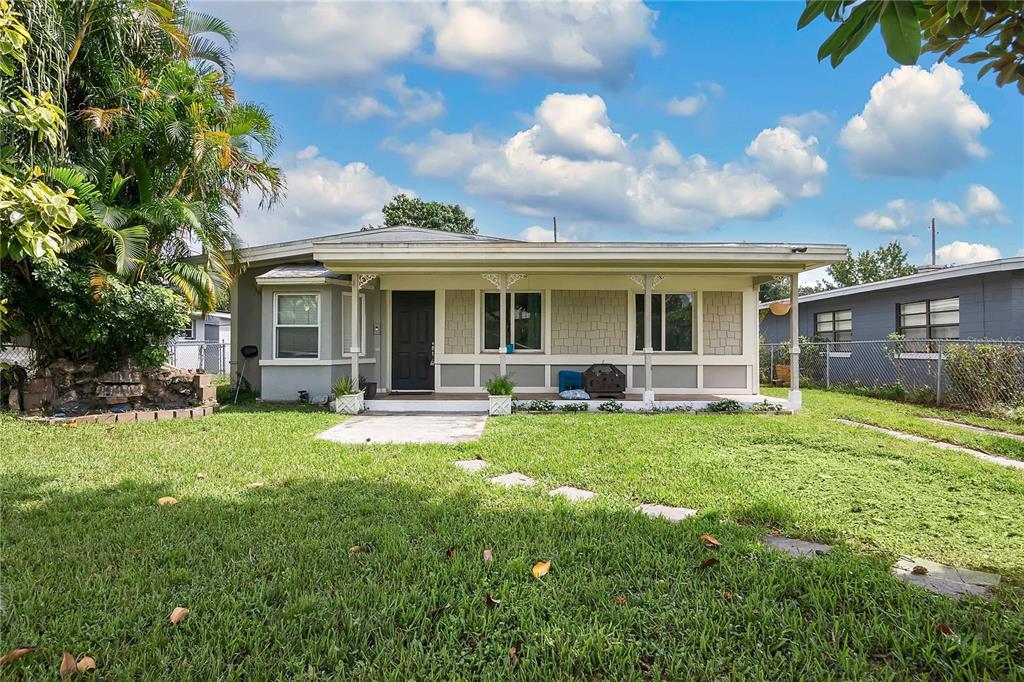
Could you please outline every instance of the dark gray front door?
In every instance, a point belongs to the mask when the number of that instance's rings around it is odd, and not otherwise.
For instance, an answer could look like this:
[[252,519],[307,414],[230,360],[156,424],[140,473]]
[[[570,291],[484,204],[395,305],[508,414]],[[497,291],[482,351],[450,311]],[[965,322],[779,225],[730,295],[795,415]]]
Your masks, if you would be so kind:
[[396,390],[434,390],[433,352],[434,348],[434,291],[393,291],[392,296],[392,388]]

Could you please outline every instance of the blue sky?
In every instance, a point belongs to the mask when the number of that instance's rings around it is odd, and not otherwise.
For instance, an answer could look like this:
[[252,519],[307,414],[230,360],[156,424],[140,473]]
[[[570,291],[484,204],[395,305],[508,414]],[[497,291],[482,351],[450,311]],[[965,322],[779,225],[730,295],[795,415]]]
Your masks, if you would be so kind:
[[928,258],[927,220],[938,218],[941,263],[966,262],[1018,255],[1024,248],[1022,212],[1024,97],[987,79],[977,82],[973,65],[939,65],[928,55],[918,68],[896,68],[875,35],[837,70],[814,59],[828,28],[825,24],[794,30],[802,4],[761,2],[594,5],[225,3],[202,6],[230,20],[239,35],[236,84],[240,97],[262,103],[273,112],[283,136],[278,158],[289,176],[289,198],[271,212],[247,211],[238,228],[249,244],[346,231],[379,220],[379,208],[395,191],[410,191],[423,198],[457,202],[472,212],[482,233],[547,240],[552,215],[558,215],[560,237],[587,240],[782,241],[842,242],[860,250],[899,238],[919,263]]

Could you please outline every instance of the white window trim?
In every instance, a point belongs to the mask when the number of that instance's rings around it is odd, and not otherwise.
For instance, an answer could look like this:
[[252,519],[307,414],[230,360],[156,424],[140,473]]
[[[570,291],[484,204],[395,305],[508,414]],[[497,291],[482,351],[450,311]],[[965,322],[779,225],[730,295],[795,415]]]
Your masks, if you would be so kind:
[[192,341],[196,340],[196,319],[190,317],[188,331],[183,331],[179,336],[179,338],[185,340]]
[[[367,327],[366,306],[366,294],[360,292],[359,296],[360,302],[360,320],[361,324],[360,345],[360,357],[364,357],[367,355],[366,334]],[[345,329],[351,324],[351,307],[347,316],[342,314],[341,326],[342,340],[344,340]],[[342,312],[344,312],[344,300],[348,298],[350,307],[351,305],[352,292],[342,292],[343,301]],[[348,347],[342,347],[342,356],[351,358],[351,353],[349,349],[351,346],[351,339]]]
[[[541,298],[541,328],[540,332],[541,348],[537,349],[514,349],[515,354],[544,354],[546,350],[546,327],[545,323],[546,319],[545,313],[548,303],[544,290],[507,290],[506,295],[513,296],[513,304],[515,294],[539,294]],[[480,347],[482,353],[491,354],[498,354],[500,349],[489,349],[485,348],[486,328],[486,294],[500,295],[500,291],[490,290],[481,290],[480,301]],[[515,325],[515,317],[509,318],[512,337],[506,339],[506,343],[511,343],[514,337]],[[512,313],[506,305],[506,317]]]
[[[278,360],[284,360],[288,361],[297,360],[320,360],[322,355],[321,349],[322,343],[321,335],[322,309],[321,293],[317,292],[292,291],[290,292],[275,292],[273,302],[273,322],[274,326],[273,339],[273,359]],[[278,328],[311,328],[315,325],[279,325],[279,315],[278,300],[279,296],[315,296],[317,304],[317,322],[315,326],[317,330],[317,356],[313,358],[278,358]]]
[[[657,295],[661,297],[661,328],[660,333],[662,350],[654,350],[653,354],[664,355],[677,355],[696,354],[697,338],[697,291],[672,291],[668,292],[652,291],[652,298]],[[673,295],[686,295],[690,297],[691,303],[691,350],[666,350],[666,319],[665,309],[667,297]],[[636,296],[644,296],[644,292],[633,292],[630,313],[631,317],[635,322],[637,313]],[[644,350],[633,347],[630,354],[642,355]],[[629,346],[634,346],[635,342],[636,328],[629,342]],[[653,329],[654,321],[652,318],[652,335],[658,333]]]

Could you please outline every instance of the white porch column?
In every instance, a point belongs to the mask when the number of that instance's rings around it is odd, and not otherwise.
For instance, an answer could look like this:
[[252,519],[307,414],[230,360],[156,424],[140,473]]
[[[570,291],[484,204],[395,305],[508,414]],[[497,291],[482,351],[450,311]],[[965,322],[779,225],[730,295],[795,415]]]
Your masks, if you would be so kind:
[[507,292],[508,276],[505,274],[498,274],[499,282],[498,281],[499,296],[499,346],[498,350],[499,356],[499,374],[503,376],[506,374],[507,336]]
[[652,327],[652,299],[653,277],[649,273],[644,275],[644,345],[645,379],[644,402],[654,402],[655,396],[653,385],[653,372],[652,368],[653,350]]
[[790,387],[788,398],[790,407],[794,412],[800,412],[802,408],[802,397],[799,383],[800,361],[799,328],[799,312],[798,307],[799,301],[798,274],[794,273],[790,277],[790,335],[791,339],[790,358],[790,370],[791,374]]
[[350,317],[350,346],[349,350],[351,354],[351,378],[355,390],[358,390],[359,382],[359,357],[361,350],[359,346],[360,335],[360,322],[359,315],[360,311],[359,298],[359,291],[363,275],[359,273],[351,273],[352,284],[351,288],[352,294]]

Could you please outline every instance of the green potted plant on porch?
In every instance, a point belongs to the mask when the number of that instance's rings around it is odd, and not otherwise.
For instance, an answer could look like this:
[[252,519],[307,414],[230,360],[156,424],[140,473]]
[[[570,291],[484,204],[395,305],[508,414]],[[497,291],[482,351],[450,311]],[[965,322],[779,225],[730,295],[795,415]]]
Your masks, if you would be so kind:
[[489,396],[489,415],[506,415],[511,414],[514,389],[515,385],[509,375],[498,375],[488,380],[485,385],[486,390]]
[[350,414],[359,414],[363,409],[363,393],[353,381],[350,376],[343,376],[336,381],[333,386],[334,402],[334,408],[337,413]]

